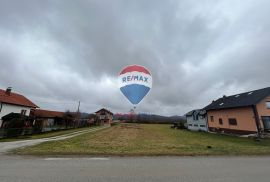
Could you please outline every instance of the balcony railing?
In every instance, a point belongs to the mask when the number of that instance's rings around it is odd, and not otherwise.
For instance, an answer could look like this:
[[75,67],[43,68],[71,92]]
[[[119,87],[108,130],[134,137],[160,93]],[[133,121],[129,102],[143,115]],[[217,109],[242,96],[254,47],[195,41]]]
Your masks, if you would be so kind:
[[100,115],[99,118],[101,120],[108,119],[110,118],[106,115]]

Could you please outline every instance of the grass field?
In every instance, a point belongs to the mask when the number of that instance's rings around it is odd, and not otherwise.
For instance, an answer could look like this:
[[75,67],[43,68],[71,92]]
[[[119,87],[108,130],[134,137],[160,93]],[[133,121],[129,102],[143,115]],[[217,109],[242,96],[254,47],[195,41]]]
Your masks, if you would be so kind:
[[44,138],[53,137],[61,135],[68,134],[74,132],[81,131],[89,129],[90,128],[77,128],[75,129],[71,129],[56,131],[52,131],[38,134],[25,136],[21,136],[12,138],[8,138],[0,139],[0,142],[7,142],[23,140],[33,139],[37,139]]
[[[252,139],[227,136],[207,133],[196,132],[192,132],[184,130],[171,130],[169,125],[127,125],[125,126],[116,126],[100,131],[93,133],[85,134],[74,138],[61,141],[48,142],[35,146],[17,150],[13,152],[20,154],[43,155],[103,155],[101,156],[114,155],[122,156],[145,155],[149,156],[158,155],[184,155],[188,156],[193,155],[270,155],[270,139],[265,139],[259,142]],[[213,148],[208,148],[209,145]]]

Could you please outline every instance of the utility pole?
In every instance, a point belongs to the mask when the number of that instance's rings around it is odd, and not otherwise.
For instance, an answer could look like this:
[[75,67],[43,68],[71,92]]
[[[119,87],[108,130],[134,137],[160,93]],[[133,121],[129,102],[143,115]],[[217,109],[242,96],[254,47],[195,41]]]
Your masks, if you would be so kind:
[[80,115],[79,111],[80,113],[80,102],[79,100],[77,111],[76,118],[76,122],[75,122],[78,128],[80,118],[79,114]]
[[80,111],[80,102],[79,100],[77,112],[78,114]]

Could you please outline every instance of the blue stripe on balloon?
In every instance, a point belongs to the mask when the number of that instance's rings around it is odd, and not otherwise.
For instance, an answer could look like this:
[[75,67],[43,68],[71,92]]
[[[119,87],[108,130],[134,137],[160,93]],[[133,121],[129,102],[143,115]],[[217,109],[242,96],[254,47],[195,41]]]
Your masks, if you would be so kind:
[[121,91],[127,98],[132,104],[137,104],[143,99],[145,95],[149,92],[150,88],[143,85],[135,84],[131,84],[120,88]]

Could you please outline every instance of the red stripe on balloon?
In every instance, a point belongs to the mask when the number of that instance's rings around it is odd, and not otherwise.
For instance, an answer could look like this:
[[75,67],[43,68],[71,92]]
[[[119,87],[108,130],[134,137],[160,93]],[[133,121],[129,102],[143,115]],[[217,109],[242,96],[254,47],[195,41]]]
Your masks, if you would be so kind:
[[129,66],[123,69],[120,73],[121,74],[119,75],[124,74],[128,72],[136,71],[145,73],[151,75],[150,73],[145,67],[137,65],[131,65],[133,66]]

